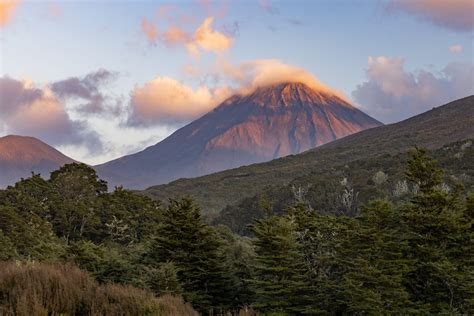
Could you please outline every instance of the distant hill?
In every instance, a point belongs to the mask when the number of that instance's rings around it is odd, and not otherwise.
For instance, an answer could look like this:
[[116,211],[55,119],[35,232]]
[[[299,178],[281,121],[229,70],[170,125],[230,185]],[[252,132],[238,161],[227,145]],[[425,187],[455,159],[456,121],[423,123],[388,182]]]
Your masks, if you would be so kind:
[[100,175],[114,185],[121,184],[128,188],[144,188],[151,185],[164,183],[184,177],[189,178],[250,164],[267,161],[292,154],[296,154],[354,133],[381,125],[381,123],[362,112],[331,92],[315,90],[302,83],[284,83],[260,88],[248,95],[235,95],[201,118],[180,129],[164,140],[138,153],[114,160],[96,167]]
[[363,162],[370,159],[373,163],[377,163],[377,157],[404,154],[414,146],[436,149],[448,144],[474,137],[474,95],[452,102],[398,123],[379,127],[357,133],[335,141],[304,153],[279,159],[264,163],[229,170],[193,179],[180,179],[169,184],[151,187],[144,191],[145,194],[155,198],[165,200],[170,197],[189,195],[195,198],[207,213],[219,213],[226,205],[234,205],[246,197],[251,197],[269,186],[281,186],[289,183],[295,179],[313,174],[328,175],[335,170],[358,161],[363,169]]
[[22,178],[30,177],[32,172],[39,173],[48,178],[50,172],[55,170],[65,164],[74,162],[74,160],[64,155],[60,152],[52,147],[37,139],[32,137],[10,135],[0,138],[0,188],[13,184]]

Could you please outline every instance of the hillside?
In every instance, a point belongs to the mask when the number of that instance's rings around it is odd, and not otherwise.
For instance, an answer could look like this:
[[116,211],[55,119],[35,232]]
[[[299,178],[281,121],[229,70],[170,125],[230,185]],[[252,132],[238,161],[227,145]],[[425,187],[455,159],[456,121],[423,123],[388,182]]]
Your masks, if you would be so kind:
[[302,83],[284,83],[259,88],[247,95],[235,95],[201,118],[180,129],[164,140],[138,153],[120,158],[96,167],[100,175],[106,179],[113,185],[121,184],[128,188],[145,188],[151,185],[164,183],[181,178],[189,178],[250,164],[267,161],[288,155],[300,153],[356,132],[381,125],[381,123],[372,118],[331,92],[315,90]]
[[363,160],[383,155],[393,155],[404,153],[414,146],[436,149],[450,143],[474,137],[474,95],[452,102],[398,123],[379,127],[357,133],[301,154],[274,160],[270,162],[243,167],[193,179],[180,179],[169,184],[151,187],[142,192],[147,195],[161,200],[180,195],[191,195],[209,213],[217,214],[227,205],[233,205],[244,198],[253,196],[269,185],[284,185],[289,183],[293,180],[312,173],[322,173],[358,160]]
[[13,184],[23,177],[29,177],[32,172],[40,173],[44,176],[48,177],[50,172],[67,163],[75,162],[74,160],[64,155],[59,151],[37,139],[32,137],[10,135],[0,138],[0,188]]

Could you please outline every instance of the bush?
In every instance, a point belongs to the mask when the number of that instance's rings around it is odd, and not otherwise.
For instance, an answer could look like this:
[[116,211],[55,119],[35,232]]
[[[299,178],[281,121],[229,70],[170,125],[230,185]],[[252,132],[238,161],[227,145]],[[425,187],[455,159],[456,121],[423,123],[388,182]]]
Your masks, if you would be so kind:
[[17,263],[11,262],[0,262],[0,315],[49,315],[53,314],[70,315],[198,315],[189,304],[185,304],[181,298],[167,295],[158,298],[148,291],[129,286],[110,284],[100,285],[90,277],[87,273],[72,265],[66,265],[35,263]]

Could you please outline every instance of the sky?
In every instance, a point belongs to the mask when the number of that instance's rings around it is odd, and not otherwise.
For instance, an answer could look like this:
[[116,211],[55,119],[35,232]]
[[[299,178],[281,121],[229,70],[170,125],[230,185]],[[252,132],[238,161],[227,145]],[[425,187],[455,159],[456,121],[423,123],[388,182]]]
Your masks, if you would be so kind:
[[266,0],[212,1],[208,0],[166,1],[97,0],[93,1],[71,0],[58,1],[0,0],[0,136],[13,134],[37,137],[74,159],[95,165],[141,150],[160,141],[182,126],[201,116],[235,93],[247,93],[259,86],[285,81],[302,81],[313,87],[342,95],[353,104],[375,118],[387,124],[396,122],[459,98],[474,94],[474,0],[292,0],[278,1]]

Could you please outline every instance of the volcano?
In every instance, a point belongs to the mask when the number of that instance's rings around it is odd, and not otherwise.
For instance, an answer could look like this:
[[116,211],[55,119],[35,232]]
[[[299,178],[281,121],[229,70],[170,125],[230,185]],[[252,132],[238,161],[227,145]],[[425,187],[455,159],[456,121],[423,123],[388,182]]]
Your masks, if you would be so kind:
[[210,112],[180,129],[162,141],[140,152],[111,161],[96,167],[100,175],[114,185],[122,185],[128,188],[142,189],[152,185],[166,183],[179,178],[189,178],[250,164],[262,162],[293,154],[297,154],[354,133],[381,125],[381,123],[367,115],[334,93],[312,89],[303,83],[283,83],[259,88],[249,94],[232,96]]
[[74,160],[64,155],[57,150],[36,138],[12,135],[8,135],[0,138],[0,188],[13,184],[22,178],[30,177],[32,172],[39,173],[48,179],[50,172],[55,170],[65,164],[74,162]]

